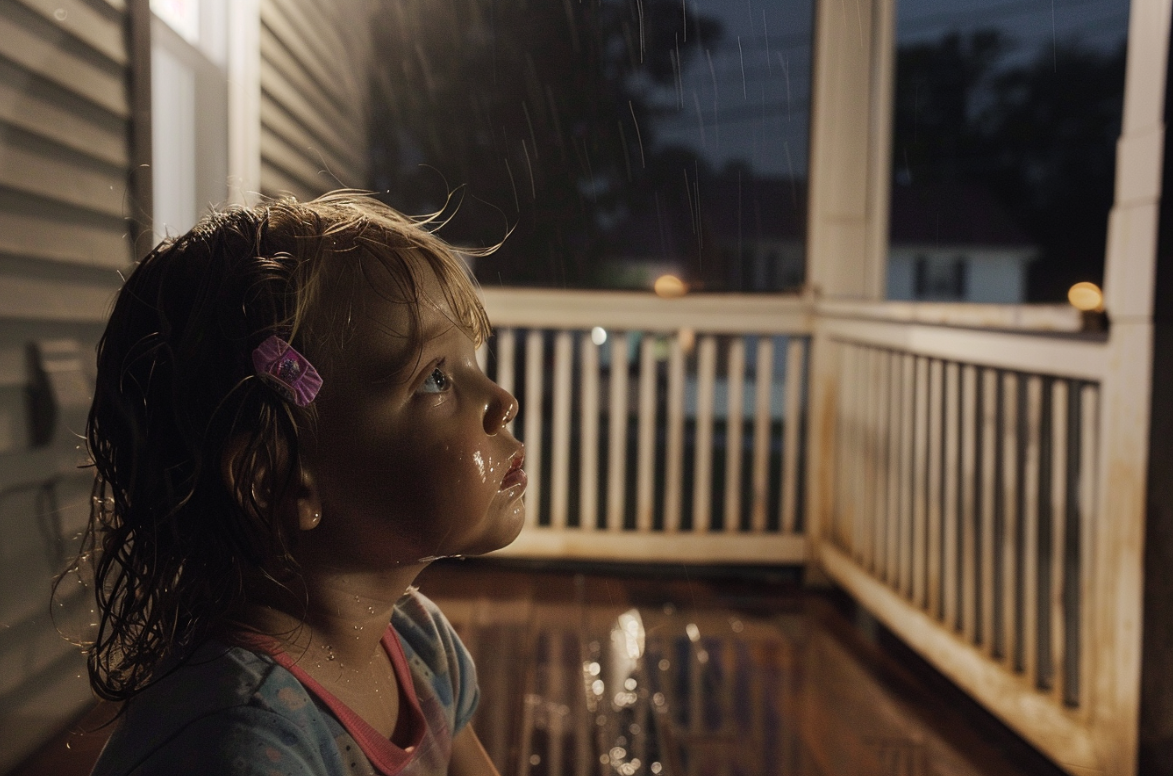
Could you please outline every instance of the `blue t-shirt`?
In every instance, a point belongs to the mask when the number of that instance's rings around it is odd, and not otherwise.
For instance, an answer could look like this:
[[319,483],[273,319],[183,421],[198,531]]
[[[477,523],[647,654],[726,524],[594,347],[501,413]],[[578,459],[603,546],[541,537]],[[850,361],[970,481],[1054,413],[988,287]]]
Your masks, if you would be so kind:
[[445,617],[430,600],[412,589],[396,606],[383,641],[406,700],[399,713],[408,715],[410,745],[402,748],[382,736],[295,666],[289,656],[277,650],[253,650],[209,641],[187,663],[134,698],[95,766],[91,776],[149,776],[156,774],[203,776],[352,776],[417,776],[446,773],[454,736],[468,723],[480,697],[472,659]]

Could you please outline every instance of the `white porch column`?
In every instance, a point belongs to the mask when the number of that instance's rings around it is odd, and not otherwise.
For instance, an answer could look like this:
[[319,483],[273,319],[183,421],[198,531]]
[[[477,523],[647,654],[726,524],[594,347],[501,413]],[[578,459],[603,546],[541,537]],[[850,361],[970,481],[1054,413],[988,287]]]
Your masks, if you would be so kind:
[[896,0],[823,0],[816,4],[816,35],[813,68],[807,259],[807,284],[821,297],[881,300],[885,297],[889,186],[895,58],[894,47]]

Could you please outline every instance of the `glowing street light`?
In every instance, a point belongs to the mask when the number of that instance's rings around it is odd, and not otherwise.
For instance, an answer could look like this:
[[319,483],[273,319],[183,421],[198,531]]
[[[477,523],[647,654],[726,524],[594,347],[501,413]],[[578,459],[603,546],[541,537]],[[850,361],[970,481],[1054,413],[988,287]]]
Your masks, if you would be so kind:
[[1103,312],[1103,294],[1101,290],[1096,284],[1089,282],[1080,282],[1073,285],[1068,292],[1068,299],[1071,305],[1083,312]]
[[659,277],[655,280],[653,288],[657,296],[668,299],[683,297],[687,292],[687,285],[679,278],[670,274],[666,274]]

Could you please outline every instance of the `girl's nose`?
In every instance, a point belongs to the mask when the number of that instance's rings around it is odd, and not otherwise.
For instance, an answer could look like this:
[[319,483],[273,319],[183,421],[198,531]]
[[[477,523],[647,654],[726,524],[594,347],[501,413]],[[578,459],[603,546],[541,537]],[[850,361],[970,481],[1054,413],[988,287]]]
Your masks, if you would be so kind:
[[519,410],[518,402],[512,394],[495,383],[491,383],[491,397],[485,408],[484,421],[484,426],[486,433],[493,435],[515,418]]

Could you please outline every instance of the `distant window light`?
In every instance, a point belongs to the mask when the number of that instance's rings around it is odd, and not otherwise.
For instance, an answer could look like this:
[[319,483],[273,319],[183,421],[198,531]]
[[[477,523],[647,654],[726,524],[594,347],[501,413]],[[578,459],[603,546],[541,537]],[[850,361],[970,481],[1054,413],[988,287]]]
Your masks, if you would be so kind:
[[151,10],[181,36],[193,45],[199,43],[200,35],[200,0],[150,0]]

